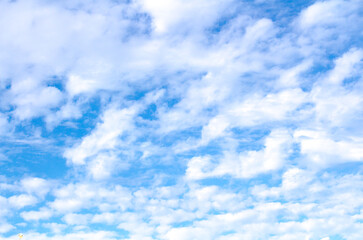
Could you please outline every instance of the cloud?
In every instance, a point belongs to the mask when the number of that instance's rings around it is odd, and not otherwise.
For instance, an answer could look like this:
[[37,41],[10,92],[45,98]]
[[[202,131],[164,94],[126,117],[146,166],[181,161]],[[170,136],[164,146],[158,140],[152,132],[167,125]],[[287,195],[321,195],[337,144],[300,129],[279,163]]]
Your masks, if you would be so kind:
[[29,221],[36,221],[49,219],[53,215],[52,211],[46,208],[44,208],[39,211],[34,211],[22,212],[21,215],[24,220]]
[[[104,231],[96,231],[88,232],[78,231],[80,232],[71,233],[63,235],[58,235],[58,234],[51,237],[47,236],[46,234],[34,233],[26,233],[24,236],[24,240],[25,238],[30,239],[34,239],[34,238],[38,239],[43,240],[47,239],[58,240],[66,238],[69,238],[77,240],[82,240],[91,238],[97,240],[105,239],[109,240],[113,240],[117,239],[115,233]],[[18,237],[15,235],[11,237],[14,238]],[[0,238],[1,239],[7,239],[5,238]]]
[[352,49],[339,58],[335,60],[335,67],[330,73],[327,81],[330,83],[335,84],[342,84],[344,80],[345,79],[353,76],[358,73],[359,73],[359,64],[363,58],[363,50],[361,49]]
[[86,214],[66,214],[63,218],[65,223],[68,225],[87,225],[90,220],[91,216],[92,215]]
[[10,91],[12,95],[11,99],[13,99],[12,104],[16,105],[17,107],[14,113],[15,116],[22,120],[44,115],[52,108],[58,107],[62,99],[62,95],[60,91],[56,88],[52,87],[45,87],[31,86],[34,84],[33,80],[25,80],[17,83],[13,85]]
[[26,206],[33,205],[39,201],[34,197],[35,196],[24,194],[19,194],[21,195],[16,195],[12,196],[8,199],[9,203],[9,205],[17,209],[20,209]]
[[198,239],[202,237],[208,239],[362,239],[362,157],[362,86],[361,9],[359,0],[335,0],[286,3],[282,1],[192,1],[188,0],[132,1],[62,1],[20,0],[16,1],[1,1],[0,31],[4,33],[0,38],[0,154],[1,161],[0,192],[0,240],[17,239],[16,233],[23,230],[25,239]]
[[243,152],[238,154],[227,152],[225,154],[219,163],[212,163],[210,157],[195,157],[190,160],[186,173],[187,178],[192,179],[200,179],[210,177],[228,175],[238,178],[250,178],[260,174],[278,170],[284,166],[284,162],[287,157],[292,141],[290,134],[286,130],[280,129],[282,130],[275,130],[266,137],[263,149],[256,151],[251,151]]
[[[83,209],[87,209],[91,207],[96,207],[102,211],[117,210],[125,210],[129,206],[129,202],[132,198],[128,190],[118,185],[114,186],[111,188],[106,188],[102,187],[98,184],[93,184],[85,182],[74,184],[69,184],[55,190],[54,192],[55,200],[49,203],[50,208],[57,212],[62,213],[73,213],[78,212]],[[101,202],[104,201],[104,204]]]
[[301,130],[296,132],[295,131],[295,136],[298,140],[300,144],[302,154],[306,154],[308,159],[318,165],[328,165],[341,162],[352,161],[362,161],[363,157],[363,150],[362,152],[363,143],[362,139],[338,140],[338,141],[333,139],[328,136],[323,132],[315,131],[307,131]]
[[[348,22],[346,18],[350,13],[351,14],[355,12],[354,6],[358,5],[358,1],[353,1],[349,2],[337,0],[332,1],[319,1],[310,6],[302,12],[300,18],[300,22],[303,27],[312,27],[322,25],[332,25],[343,24]],[[343,12],[338,10],[344,8]]]
[[152,21],[155,33],[159,34],[172,33],[179,33],[184,34],[190,31],[194,32],[210,26],[226,11],[227,11],[229,6],[232,1],[226,1],[222,3],[215,1],[201,1],[197,2],[189,1],[182,1],[160,0],[152,2],[141,0],[143,1],[138,1],[143,9],[145,9],[152,17]]
[[119,110],[113,108],[106,110],[102,119],[102,123],[99,124],[94,132],[84,138],[80,144],[74,148],[68,149],[65,153],[65,157],[73,164],[80,165],[85,164],[86,159],[90,157],[98,154],[103,151],[112,150],[117,146],[118,142],[118,138],[126,131],[132,130],[132,119],[137,112],[137,106],[132,106],[132,107]]
[[15,228],[13,225],[6,223],[0,223],[0,233],[6,233]]
[[44,179],[40,178],[33,178],[29,177],[31,178],[25,178],[21,180],[20,184],[23,190],[28,193],[38,195],[36,196],[43,197],[50,191],[51,183]]

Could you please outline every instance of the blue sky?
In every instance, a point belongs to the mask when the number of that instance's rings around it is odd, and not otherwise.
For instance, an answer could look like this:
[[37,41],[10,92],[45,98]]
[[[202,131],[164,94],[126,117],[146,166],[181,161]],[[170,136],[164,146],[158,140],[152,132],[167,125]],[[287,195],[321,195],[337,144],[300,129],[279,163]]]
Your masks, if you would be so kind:
[[150,239],[175,240],[207,239],[226,240],[243,239],[302,240],[360,240],[363,235],[363,67],[363,49],[362,42],[363,8],[360,0],[295,1],[267,0],[134,0],[128,1],[102,0],[16,0],[0,0],[0,240],[16,240],[18,232],[24,234],[23,240],[91,239],[96,240],[146,240]]

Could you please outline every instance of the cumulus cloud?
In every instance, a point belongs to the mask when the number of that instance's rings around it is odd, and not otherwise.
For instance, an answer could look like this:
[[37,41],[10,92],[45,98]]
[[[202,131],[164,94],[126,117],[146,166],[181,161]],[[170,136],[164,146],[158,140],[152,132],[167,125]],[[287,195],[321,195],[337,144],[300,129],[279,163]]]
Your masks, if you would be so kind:
[[44,179],[40,178],[23,178],[20,183],[21,187],[25,192],[32,193],[41,197],[45,195],[50,191],[51,183]]
[[229,0],[222,3],[217,1],[206,1],[204,0],[196,2],[190,1],[182,1],[160,0],[152,2],[141,0],[143,1],[138,1],[143,9],[145,9],[152,17],[152,21],[155,33],[160,34],[180,33],[184,34],[191,30],[194,33],[212,25],[226,11],[227,11],[232,1]]
[[34,211],[22,212],[21,215],[24,220],[29,221],[37,221],[45,219],[49,219],[53,214],[52,211],[46,208],[43,208],[38,211]]
[[287,131],[282,129],[283,130],[274,130],[265,140],[264,146],[261,150],[244,152],[238,154],[226,152],[220,163],[212,163],[210,157],[195,157],[190,160],[186,173],[187,178],[194,179],[199,179],[216,176],[231,175],[238,178],[250,178],[260,174],[278,170],[284,165],[284,161],[288,156],[289,149],[291,145],[292,138]]
[[11,230],[15,228],[13,225],[6,223],[0,223],[0,233],[5,233],[10,231]]
[[350,161],[362,161],[363,155],[362,146],[362,139],[335,140],[326,135],[324,132],[314,131],[307,131],[302,130],[295,132],[295,137],[299,139],[302,154],[306,154],[309,159],[319,165],[328,165],[341,162]]
[[361,37],[362,7],[359,0],[335,0],[286,3],[282,1],[233,1],[201,0],[67,1],[20,0],[16,1],[0,1],[0,30],[3,34],[0,38],[0,142],[0,240],[15,239],[18,231],[24,231],[24,239],[208,239],[360,239],[362,235],[362,161],[363,157],[362,58]]
[[26,206],[33,205],[38,202],[36,198],[34,196],[25,194],[19,194],[21,195],[16,195],[12,196],[8,199],[9,203],[9,205],[15,208],[20,209]]
[[101,123],[98,125],[96,130],[91,134],[83,139],[81,143],[77,147],[68,149],[65,153],[65,157],[71,161],[69,162],[73,164],[80,165],[85,164],[86,159],[99,153],[103,151],[112,150],[117,147],[118,138],[126,131],[132,130],[132,120],[133,116],[137,113],[137,107],[135,106],[133,107],[127,108],[120,110],[114,109],[110,109],[105,112]]

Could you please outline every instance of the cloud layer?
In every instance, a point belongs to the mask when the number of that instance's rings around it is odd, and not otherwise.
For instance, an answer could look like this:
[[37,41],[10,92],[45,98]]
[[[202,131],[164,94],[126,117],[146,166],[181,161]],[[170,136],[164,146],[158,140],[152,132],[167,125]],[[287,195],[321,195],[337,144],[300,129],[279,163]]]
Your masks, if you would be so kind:
[[363,179],[362,174],[363,150],[363,86],[362,5],[359,0],[297,1],[263,1],[171,0],[97,1],[6,0],[0,2],[0,127],[0,240],[16,239],[19,232],[24,232],[24,239],[101,239],[105,240],[128,239],[132,240],[163,239],[177,240],[204,239],[318,239],[325,240],[346,239],[359,240],[363,234]]

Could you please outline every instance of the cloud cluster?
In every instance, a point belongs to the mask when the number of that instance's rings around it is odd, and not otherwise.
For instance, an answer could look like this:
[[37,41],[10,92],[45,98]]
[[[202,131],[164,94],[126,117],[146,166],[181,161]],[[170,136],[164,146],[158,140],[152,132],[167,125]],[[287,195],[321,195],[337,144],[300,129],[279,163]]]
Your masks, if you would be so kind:
[[0,35],[0,141],[0,240],[16,239],[17,232],[24,232],[24,239],[144,239],[322,239],[360,239],[363,234],[363,180],[362,176],[363,146],[363,79],[363,51],[360,24],[363,20],[360,0],[333,0],[286,3],[282,1],[186,0],[80,1],[20,0],[16,1],[0,1],[0,31],[5,34]]

